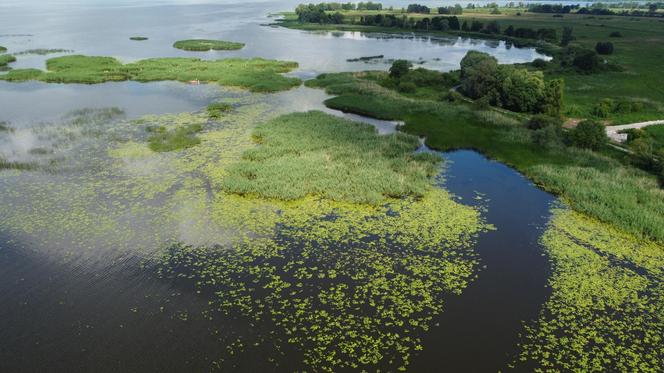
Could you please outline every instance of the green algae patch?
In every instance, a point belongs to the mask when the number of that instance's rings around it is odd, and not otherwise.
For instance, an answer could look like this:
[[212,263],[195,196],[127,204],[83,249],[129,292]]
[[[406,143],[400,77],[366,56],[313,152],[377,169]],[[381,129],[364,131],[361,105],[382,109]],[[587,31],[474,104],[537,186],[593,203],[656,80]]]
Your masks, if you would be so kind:
[[420,144],[417,137],[400,133],[380,136],[373,126],[340,118],[320,112],[310,112],[285,115],[257,127],[253,134],[255,140],[260,146],[245,152],[242,162],[232,168],[224,183],[224,188],[227,192],[288,200],[296,199],[311,195],[342,201],[375,204],[383,202],[388,198],[397,198],[405,196],[422,196],[431,186],[430,177],[439,170],[436,166],[440,160],[438,156],[427,153],[413,154]]
[[554,272],[549,281],[553,293],[545,305],[538,320],[528,327],[518,364],[539,367],[539,371],[583,371],[588,372],[629,371],[660,372],[664,347],[664,247],[653,241],[643,240],[574,211],[559,209],[554,211],[550,226],[542,238],[542,242],[553,264]]
[[178,41],[173,44],[173,47],[179,49],[189,51],[207,51],[214,50],[218,51],[225,50],[237,50],[241,49],[246,45],[243,43],[226,41],[220,40],[198,39],[192,39],[188,40],[184,40]]
[[74,83],[95,84],[113,81],[124,81],[131,80],[143,82],[172,80],[186,82],[216,82],[222,85],[245,88],[255,92],[272,92],[290,89],[302,83],[299,79],[286,77],[280,75],[296,68],[298,63],[260,59],[262,58],[244,59],[238,58],[208,61],[194,58],[158,58],[142,60],[133,63],[123,64],[115,58],[76,55],[52,58],[46,61],[47,71],[32,69],[15,69],[4,75],[0,76],[0,80],[14,81],[38,80],[51,83]]
[[9,55],[3,54],[4,55],[0,55],[0,67],[6,67],[8,64],[16,61],[16,59],[13,55]]

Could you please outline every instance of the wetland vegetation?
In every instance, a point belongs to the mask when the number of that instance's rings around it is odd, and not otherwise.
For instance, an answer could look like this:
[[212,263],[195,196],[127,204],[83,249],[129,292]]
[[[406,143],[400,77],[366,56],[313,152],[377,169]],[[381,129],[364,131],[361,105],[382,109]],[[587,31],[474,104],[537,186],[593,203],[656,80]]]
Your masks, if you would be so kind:
[[[19,68],[0,75],[0,89],[28,81],[95,84],[126,81],[151,82],[219,83],[214,94],[189,112],[132,117],[119,108],[77,109],[52,122],[0,121],[0,232],[8,247],[92,275],[91,285],[116,275],[103,269],[130,270],[129,280],[108,293],[91,292],[78,299],[57,294],[57,306],[43,306],[76,318],[47,324],[74,325],[76,341],[97,329],[113,341],[73,347],[75,357],[88,347],[97,353],[83,360],[84,368],[110,366],[136,355],[137,365],[120,365],[127,370],[298,371],[418,371],[423,353],[435,358],[425,369],[466,370],[441,359],[440,340],[473,347],[468,356],[483,358],[472,342],[452,340],[451,329],[463,332],[464,304],[486,309],[487,320],[473,320],[490,334],[508,335],[491,370],[544,371],[659,371],[664,353],[664,132],[661,125],[629,131],[624,145],[609,144],[604,124],[662,118],[664,97],[656,85],[662,28],[655,12],[632,8],[625,18],[614,10],[571,6],[443,6],[437,9],[415,3],[400,9],[369,2],[301,5],[279,24],[303,30],[348,30],[445,35],[506,40],[512,46],[534,46],[552,57],[514,65],[499,64],[499,56],[469,51],[456,70],[443,72],[416,67],[407,59],[395,59],[388,71],[322,73],[300,87],[296,62],[251,58],[202,59],[173,57],[137,59],[126,64],[115,58],[75,55],[46,59],[46,70]],[[470,148],[520,171],[503,184],[475,169],[472,162],[450,170],[444,151]],[[516,225],[517,207],[483,194],[482,185],[491,183],[522,192],[518,197],[538,199]],[[150,344],[150,355],[107,348],[158,330],[174,332],[168,342]],[[176,42],[173,47],[187,51],[240,50],[244,43],[196,39]],[[505,301],[498,292],[523,277],[549,286]],[[525,310],[533,310],[518,329],[496,323]],[[396,129],[381,135],[368,118],[395,121]],[[114,308],[112,318],[104,308],[129,291],[138,299]],[[533,255],[551,266],[534,275],[527,273]],[[42,347],[26,336],[25,325],[16,334],[30,349]],[[9,291],[5,304],[20,304],[20,314],[31,311]],[[170,353],[190,341],[195,341],[186,357]],[[365,62],[384,59],[386,52],[347,60]],[[366,116],[366,123],[344,119],[338,111]],[[2,282],[17,286],[34,270]],[[105,307],[76,309],[89,298]],[[105,321],[92,323],[86,313],[99,313]],[[509,266],[495,260],[495,253],[507,255]],[[488,273],[483,292],[473,287]],[[9,366],[23,368],[35,362],[20,361]],[[533,214],[549,224],[530,223]],[[46,49],[37,56],[68,51]],[[496,298],[485,304],[477,295]],[[159,364],[144,363],[152,354]],[[448,325],[460,319],[458,330]],[[464,176],[462,167],[475,171]]]
[[183,40],[175,42],[173,45],[174,48],[180,49],[188,51],[207,51],[214,50],[218,51],[227,50],[237,50],[242,49],[245,45],[244,43],[234,42],[219,40],[197,39],[192,39],[188,40]]
[[74,55],[49,59],[46,63],[46,71],[34,69],[16,69],[0,76],[0,80],[15,82],[38,80],[50,83],[74,83],[97,84],[112,81],[120,81],[133,80],[143,82],[174,80],[184,82],[214,82],[223,85],[245,88],[255,92],[271,92],[290,89],[301,84],[300,79],[285,77],[281,74],[297,68],[297,63],[260,59],[262,58],[244,59],[235,58],[209,61],[193,58],[158,58],[142,60],[132,63],[124,64],[111,57],[99,57]]

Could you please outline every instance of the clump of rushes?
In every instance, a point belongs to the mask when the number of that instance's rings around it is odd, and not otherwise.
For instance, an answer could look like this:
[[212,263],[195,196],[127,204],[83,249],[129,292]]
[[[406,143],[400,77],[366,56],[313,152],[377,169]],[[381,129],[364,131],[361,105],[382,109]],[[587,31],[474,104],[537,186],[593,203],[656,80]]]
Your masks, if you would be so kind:
[[207,110],[208,116],[212,119],[217,119],[221,118],[223,114],[232,110],[232,106],[230,104],[222,103],[213,103],[209,105],[208,106],[206,110]]
[[0,67],[4,67],[8,65],[8,64],[16,61],[16,59],[13,55],[9,55],[5,54],[4,55],[0,55]]
[[129,38],[129,39],[133,41],[144,41],[149,39],[148,37],[140,36],[133,36]]
[[0,76],[0,80],[13,81],[39,80],[51,83],[75,83],[94,84],[107,82],[132,80],[144,82],[171,80],[186,82],[217,82],[222,85],[246,88],[254,92],[272,92],[290,89],[302,83],[299,79],[280,75],[294,69],[299,65],[295,62],[269,60],[258,58],[248,59],[234,58],[208,61],[195,58],[157,58],[143,60],[128,64],[123,64],[114,58],[74,55],[54,58],[47,60],[47,71],[32,69],[16,69]]
[[283,116],[257,127],[253,135],[259,146],[244,153],[243,160],[229,170],[229,174],[223,182],[224,189],[229,192],[285,200],[293,200],[310,195],[319,196],[333,200],[372,204],[379,204],[390,198],[398,198],[406,196],[422,196],[431,186],[430,177],[436,172],[440,157],[428,153],[414,154],[420,143],[417,137],[400,133],[382,136],[370,125],[351,121],[314,111]]
[[242,49],[245,45],[244,43],[234,42],[219,40],[197,39],[193,39],[189,40],[184,40],[178,41],[173,44],[173,47],[179,49],[189,51],[199,51],[222,50],[237,50]]
[[0,53],[5,53],[7,50],[7,48],[2,46],[0,46]]
[[196,134],[202,130],[202,126],[199,124],[192,124],[169,130],[162,126],[150,129],[151,135],[148,140],[150,149],[156,152],[167,152],[189,148],[197,145],[200,143],[200,139],[196,137]]

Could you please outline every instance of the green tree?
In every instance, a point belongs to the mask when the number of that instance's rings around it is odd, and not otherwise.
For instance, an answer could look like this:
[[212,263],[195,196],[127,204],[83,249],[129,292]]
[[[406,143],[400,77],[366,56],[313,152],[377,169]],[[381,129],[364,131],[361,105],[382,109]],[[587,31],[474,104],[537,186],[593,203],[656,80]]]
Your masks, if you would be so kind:
[[496,91],[497,86],[498,66],[497,60],[493,57],[485,53],[476,51],[469,51],[461,62],[461,69],[462,89],[463,93],[472,98],[475,99],[491,94]]
[[412,66],[412,62],[405,60],[395,60],[389,70],[389,76],[396,79],[399,79],[407,74]]
[[560,46],[565,46],[569,45],[570,42],[575,39],[573,35],[572,36],[573,30],[571,27],[564,27],[563,29]]
[[608,139],[604,125],[594,120],[586,120],[579,123],[575,129],[570,132],[570,139],[572,144],[577,147],[594,150],[599,150],[608,143]]

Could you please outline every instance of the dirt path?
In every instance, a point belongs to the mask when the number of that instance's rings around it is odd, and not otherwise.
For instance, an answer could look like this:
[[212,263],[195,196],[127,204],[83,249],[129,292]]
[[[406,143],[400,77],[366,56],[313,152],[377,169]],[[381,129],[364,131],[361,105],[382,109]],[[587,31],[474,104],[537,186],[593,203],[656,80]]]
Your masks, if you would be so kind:
[[625,125],[609,126],[606,127],[607,136],[612,140],[621,143],[627,140],[627,135],[618,132],[628,129],[637,129],[642,128],[653,125],[664,124],[664,120],[656,120],[654,121],[650,121],[628,124]]

